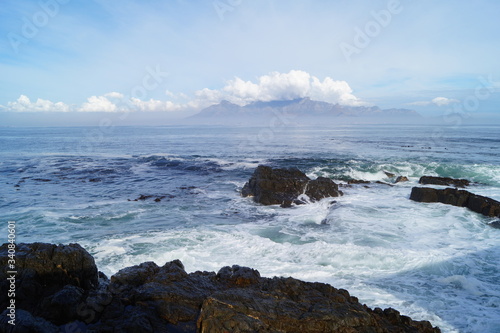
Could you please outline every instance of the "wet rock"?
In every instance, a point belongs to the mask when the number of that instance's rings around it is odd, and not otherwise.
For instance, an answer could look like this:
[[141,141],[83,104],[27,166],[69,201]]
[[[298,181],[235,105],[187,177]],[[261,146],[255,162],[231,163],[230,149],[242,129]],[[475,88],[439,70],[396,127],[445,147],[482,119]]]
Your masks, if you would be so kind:
[[490,226],[494,228],[500,229],[500,220],[496,220],[498,221],[494,221],[488,224]]
[[406,182],[410,180],[405,176],[398,176],[395,181],[395,183]]
[[455,188],[437,189],[432,188],[414,187],[411,192],[410,199],[419,202],[424,202],[428,203],[433,202],[437,202],[462,207],[466,207],[475,212],[491,217],[500,217],[500,202],[490,198],[474,194],[465,190],[459,190]]
[[320,200],[327,197],[337,197],[343,194],[338,190],[338,185],[329,178],[319,177],[316,179],[308,182],[306,188],[305,193],[311,200],[316,201]]
[[274,169],[270,167],[261,165],[257,167],[249,181],[244,186],[241,193],[243,197],[252,196],[255,202],[265,205],[272,205],[279,204],[285,207],[289,207],[294,203],[298,204],[302,203],[299,198],[302,194],[306,194],[313,201],[319,200],[326,197],[334,197],[342,195],[342,192],[338,190],[338,185],[334,183],[331,179],[320,177],[313,181],[298,169]]
[[465,179],[457,179],[446,177],[423,176],[422,176],[419,181],[420,184],[424,184],[441,185],[446,186],[465,187],[469,185],[470,183],[471,182]]
[[394,178],[396,175],[393,173],[389,173],[391,172],[384,171],[385,175],[389,178]]
[[[27,294],[16,295],[17,328],[12,332],[83,332],[87,331],[108,332],[321,332],[441,332],[427,321],[414,321],[393,309],[371,309],[361,304],[345,290],[335,288],[326,284],[305,282],[291,278],[263,278],[257,270],[235,265],[221,268],[217,274],[213,272],[196,272],[188,274],[179,260],[168,262],[161,267],[151,261],[120,270],[108,280],[105,275],[100,274],[100,284],[96,285],[97,274],[94,266],[87,272],[90,254],[75,244],[65,245],[36,244],[19,244],[21,263],[19,269],[23,278],[19,288],[39,283],[42,265],[57,271],[52,276],[55,280],[45,281],[45,285],[39,284]],[[57,267],[64,264],[68,278],[60,277]],[[2,264],[6,261],[5,243],[0,249]],[[26,259],[35,252],[42,252],[37,258],[41,261]],[[79,260],[81,269],[75,270],[69,263]],[[2,325],[8,318],[4,310],[0,321]],[[34,304],[25,303],[29,298]],[[76,282],[74,276],[80,277]]]
[[370,182],[371,181],[362,180],[352,179],[347,182],[349,184],[369,184]]

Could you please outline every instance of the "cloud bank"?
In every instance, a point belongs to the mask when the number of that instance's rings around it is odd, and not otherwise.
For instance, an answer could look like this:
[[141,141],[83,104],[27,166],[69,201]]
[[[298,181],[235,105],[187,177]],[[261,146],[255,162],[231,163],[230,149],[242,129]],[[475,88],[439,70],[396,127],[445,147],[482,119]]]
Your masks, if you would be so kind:
[[[346,81],[337,81],[327,77],[322,80],[304,71],[298,70],[292,70],[287,73],[272,72],[257,78],[256,82],[246,81],[238,77],[228,81],[222,89],[210,89],[206,88],[195,91],[192,98],[183,93],[176,94],[168,90],[165,91],[165,100],[154,99],[144,100],[134,97],[128,97],[119,92],[109,92],[101,96],[88,96],[87,101],[76,107],[59,102],[55,103],[47,100],[39,99],[35,102],[31,102],[27,96],[21,95],[17,101],[8,103],[7,106],[0,107],[5,111],[24,112],[30,111],[63,112],[75,111],[80,112],[130,112],[135,111],[150,112],[194,110],[199,110],[203,108],[226,100],[239,105],[244,105],[258,101],[289,100],[308,97],[315,100],[351,106],[363,106],[368,104],[354,95],[352,89]],[[185,103],[173,102],[180,99]]]

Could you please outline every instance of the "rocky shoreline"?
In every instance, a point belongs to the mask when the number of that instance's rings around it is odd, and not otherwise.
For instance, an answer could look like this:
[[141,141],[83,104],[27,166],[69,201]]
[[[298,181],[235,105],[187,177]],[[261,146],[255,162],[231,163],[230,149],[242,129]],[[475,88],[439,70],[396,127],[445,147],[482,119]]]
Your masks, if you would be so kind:
[[[16,245],[16,274],[12,276],[6,271],[0,272],[0,293],[7,295],[11,286],[10,279],[15,277],[15,311],[9,308],[11,300],[3,297],[0,304],[4,310],[0,319],[0,332],[18,333],[31,332],[40,333],[63,332],[68,333],[91,332],[320,332],[441,332],[428,321],[415,321],[393,309],[372,309],[361,303],[347,291],[326,284],[306,282],[291,278],[265,278],[255,269],[235,265],[221,268],[218,272],[199,272],[187,273],[179,259],[160,266],[153,262],[147,262],[121,270],[109,278],[97,270],[93,257],[78,244],[59,245],[42,243]],[[313,181],[298,169],[275,169],[260,165],[243,188],[242,195],[252,197],[255,202],[265,205],[280,205],[285,208],[314,201],[344,195],[331,179],[319,177]],[[437,189],[428,187],[413,187],[410,199],[419,202],[439,202],[467,208],[487,216],[500,217],[500,202],[456,188]],[[468,180],[425,176],[420,179],[421,184],[462,187],[470,185]],[[0,246],[0,263],[6,268],[9,258],[8,243]],[[393,184],[408,181],[406,177],[387,174],[389,178],[394,178]],[[352,179],[346,186],[361,184],[366,187],[369,182]],[[136,200],[146,200],[150,196],[142,196]],[[9,320],[14,320],[16,325],[10,325]]]
[[[345,290],[335,288],[327,284],[305,282],[292,278],[264,278],[254,269],[239,266],[223,267],[217,272],[201,272],[187,273],[179,260],[168,262],[161,267],[151,261],[123,269],[110,278],[99,272],[91,255],[78,244],[60,245],[41,243],[17,244],[16,253],[17,264],[15,306],[15,326],[9,324],[9,309],[3,311],[0,320],[0,332],[37,332],[41,333],[62,332],[68,333],[89,332],[312,332],[441,332],[427,321],[415,321],[391,308],[383,310],[379,308],[372,309],[362,304]],[[8,245],[0,246],[0,263],[6,268],[8,257]],[[1,293],[5,295],[9,286],[6,272],[1,271]],[[9,300],[2,297],[1,306],[7,308]]]

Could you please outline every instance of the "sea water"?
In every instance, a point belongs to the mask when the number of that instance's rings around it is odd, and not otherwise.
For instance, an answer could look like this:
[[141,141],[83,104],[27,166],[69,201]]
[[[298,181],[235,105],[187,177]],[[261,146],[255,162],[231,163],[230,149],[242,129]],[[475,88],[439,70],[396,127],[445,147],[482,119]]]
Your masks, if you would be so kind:
[[[179,258],[189,272],[200,270],[216,271],[225,266],[235,264],[257,268],[263,276],[291,276],[302,280],[324,282],[347,290],[370,307],[392,307],[417,320],[428,320],[446,332],[500,332],[500,230],[487,225],[495,220],[463,208],[435,203],[419,203],[408,200],[411,189],[423,175],[465,178],[473,182],[468,191],[500,200],[500,126],[430,126],[354,125],[311,127],[292,126],[277,128],[270,125],[262,127],[220,127],[198,126],[146,127],[0,128],[0,215],[3,222],[16,221],[17,242],[79,243],[93,255],[100,270],[109,276],[125,267],[150,260],[160,265]],[[262,206],[238,193],[259,164],[281,167],[297,167],[313,178],[325,176],[342,185],[344,196],[293,207]],[[393,183],[387,172],[408,177],[410,181],[388,185],[374,182]],[[368,180],[372,183],[347,186],[348,179]]]

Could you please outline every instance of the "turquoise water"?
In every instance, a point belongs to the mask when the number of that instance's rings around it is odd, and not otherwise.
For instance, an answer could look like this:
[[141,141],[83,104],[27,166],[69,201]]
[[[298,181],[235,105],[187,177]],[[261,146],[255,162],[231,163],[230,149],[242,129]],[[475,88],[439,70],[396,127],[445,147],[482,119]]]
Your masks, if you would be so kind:
[[[467,190],[500,200],[500,126],[431,127],[421,126],[327,126],[314,128],[295,126],[276,128],[270,127],[212,127],[0,128],[0,216],[5,221],[16,220],[17,242],[79,243],[95,256],[99,269],[109,275],[124,267],[152,260],[159,264],[179,258],[189,271],[204,270],[216,271],[223,266],[236,264],[254,267],[265,276],[291,276],[309,281],[322,281],[348,290],[369,306],[392,307],[413,318],[429,320],[446,332],[500,332],[500,277],[499,258],[500,230],[487,225],[494,220],[461,208],[437,204],[416,203],[407,198],[421,175],[466,178],[474,182]],[[373,184],[341,188],[345,194],[332,206],[329,199],[288,209],[260,206],[238,194],[258,164],[280,167],[298,167],[312,177],[327,176],[342,184],[350,178],[390,182],[385,172],[407,176],[410,181],[392,186]],[[137,200],[141,195],[152,196],[145,200]]]

